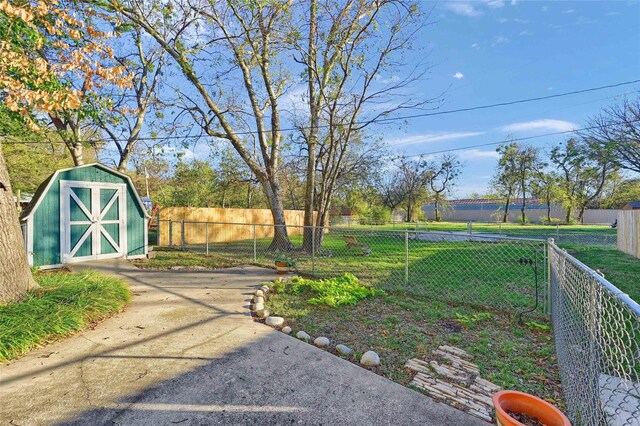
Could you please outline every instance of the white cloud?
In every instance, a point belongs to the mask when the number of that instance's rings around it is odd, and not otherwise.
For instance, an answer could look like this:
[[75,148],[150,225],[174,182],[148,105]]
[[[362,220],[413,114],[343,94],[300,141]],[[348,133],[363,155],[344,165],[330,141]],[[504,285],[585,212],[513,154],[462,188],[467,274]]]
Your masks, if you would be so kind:
[[506,132],[524,132],[538,130],[545,130],[562,132],[575,130],[578,126],[574,123],[562,120],[552,119],[543,119],[539,120],[536,120],[525,122],[514,123],[500,127],[500,130]]
[[565,14],[571,14],[575,12],[575,9],[568,9],[562,12]]
[[494,150],[484,150],[473,149],[460,152],[456,155],[462,160],[468,160],[485,159],[489,158],[490,159],[496,159],[500,156],[498,152]]
[[453,132],[449,133],[431,133],[419,135],[409,136],[403,138],[393,139],[387,142],[393,146],[400,146],[418,144],[439,142],[459,139],[483,135],[486,132]]
[[546,6],[542,6],[541,10],[543,11],[541,12],[546,12],[548,11],[548,7]]
[[446,3],[446,8],[452,12],[456,14],[464,16],[473,17],[481,15],[482,13],[481,11],[475,8],[473,4],[466,2],[459,2],[458,1],[454,2]]
[[490,0],[487,2],[487,6],[492,9],[501,8],[505,6],[505,1],[503,0]]
[[583,16],[579,16],[576,20],[575,25],[576,25],[594,24],[598,22],[594,20],[592,20]]
[[456,72],[453,76],[453,78],[458,79],[462,79],[464,76],[465,75],[461,72]]
[[479,46],[479,44],[478,43],[474,43],[470,46],[473,48],[478,48]]
[[518,1],[519,0],[511,0],[511,5],[517,5]]
[[518,34],[521,36],[530,36],[534,34],[530,31],[528,30],[524,30]]
[[302,84],[296,84],[288,89],[284,93],[279,100],[279,109],[291,113],[302,113],[307,112],[303,107],[307,91],[307,87]]
[[496,21],[501,24],[508,22],[508,19],[506,18],[500,18]]
[[507,43],[509,40],[508,38],[503,36],[498,36],[492,44],[491,46],[493,47],[499,44]]

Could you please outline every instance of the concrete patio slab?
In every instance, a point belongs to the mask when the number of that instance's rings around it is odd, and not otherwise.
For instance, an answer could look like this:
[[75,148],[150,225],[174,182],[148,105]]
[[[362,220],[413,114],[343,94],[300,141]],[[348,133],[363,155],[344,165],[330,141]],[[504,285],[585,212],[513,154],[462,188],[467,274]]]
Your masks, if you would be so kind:
[[274,278],[273,270],[254,267],[241,267],[217,271],[143,271],[124,261],[104,261],[74,267],[95,269],[128,279],[134,296],[132,303],[125,311],[81,334],[35,351],[12,363],[0,367],[0,423],[16,425],[160,425],[263,424],[436,425],[487,425],[480,420],[397,384],[317,348],[253,321],[248,310],[251,292],[258,283]]

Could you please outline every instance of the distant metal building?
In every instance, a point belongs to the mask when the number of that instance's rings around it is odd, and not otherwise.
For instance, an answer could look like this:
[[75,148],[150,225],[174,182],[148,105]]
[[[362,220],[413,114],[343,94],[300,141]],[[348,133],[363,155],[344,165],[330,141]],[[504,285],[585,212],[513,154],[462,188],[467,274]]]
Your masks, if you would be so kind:
[[42,183],[25,209],[21,212],[21,221],[26,229],[25,238],[30,265],[45,268],[59,267],[66,263],[121,257],[130,259],[146,257],[148,251],[147,240],[147,224],[149,216],[130,178],[101,164],[95,163],[66,169],[58,170]]
[[622,207],[622,210],[636,210],[640,209],[640,201],[633,201],[626,204],[626,205]]

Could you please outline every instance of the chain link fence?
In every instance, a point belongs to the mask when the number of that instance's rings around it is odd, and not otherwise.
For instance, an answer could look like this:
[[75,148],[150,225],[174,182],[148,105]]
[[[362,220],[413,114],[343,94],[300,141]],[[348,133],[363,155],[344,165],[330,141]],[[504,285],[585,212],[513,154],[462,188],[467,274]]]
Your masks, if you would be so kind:
[[640,425],[640,306],[602,277],[560,248],[551,240],[549,244],[549,256],[551,309],[557,354],[568,417],[577,425],[614,425],[635,426]]
[[[157,228],[170,234],[162,239],[174,248],[199,252],[261,266],[274,267],[275,260],[286,260],[298,274],[324,278],[352,273],[364,282],[384,290],[428,297],[448,303],[479,306],[502,310],[508,315],[527,313],[533,316],[552,315],[558,361],[568,417],[577,425],[640,425],[640,307],[602,277],[557,246],[557,242],[488,232],[458,231],[441,232],[422,229],[386,229],[379,227],[316,227],[286,226],[289,240],[274,241],[273,236],[278,229],[275,225],[173,221]],[[587,237],[582,232],[576,240],[581,244],[603,236]],[[561,241],[569,242],[572,234],[563,234]]]
[[[315,227],[287,226],[290,244],[285,241],[273,242],[274,225],[171,221],[168,227],[161,226],[170,233],[169,244],[175,248],[200,252],[273,268],[276,258],[294,262],[297,273],[323,278],[327,278],[349,273],[356,275],[362,281],[388,291],[400,291],[415,295],[426,296],[446,302],[490,307],[503,310],[542,314],[547,293],[546,278],[546,240],[540,240],[499,236],[417,230],[391,230],[375,228]],[[305,248],[303,238],[306,232],[308,236]]]

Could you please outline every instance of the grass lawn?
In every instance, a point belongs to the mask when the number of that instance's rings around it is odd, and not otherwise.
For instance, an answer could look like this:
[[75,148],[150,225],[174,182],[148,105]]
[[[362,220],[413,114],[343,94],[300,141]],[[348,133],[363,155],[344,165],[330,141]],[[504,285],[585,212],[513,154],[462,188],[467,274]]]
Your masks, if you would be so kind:
[[512,316],[486,308],[477,308],[444,303],[427,297],[416,297],[401,293],[388,292],[384,295],[363,299],[357,305],[339,306],[335,308],[324,305],[311,305],[306,301],[313,296],[309,291],[298,294],[286,293],[272,295],[266,305],[273,315],[283,316],[294,331],[303,330],[315,337],[326,336],[332,341],[331,350],[340,342],[356,350],[353,360],[357,362],[362,353],[368,350],[375,350],[381,356],[382,362],[374,371],[404,385],[408,385],[413,375],[404,365],[409,358],[420,358],[433,359],[430,352],[443,344],[454,345],[472,354],[481,371],[481,376],[503,387],[528,392],[561,404],[559,377],[556,363],[552,333],[546,320],[536,318],[535,323],[517,324]]
[[640,301],[640,260],[614,249],[586,246],[565,246],[569,253],[593,269],[597,269],[604,274],[605,278],[636,301]]
[[151,259],[143,259],[131,261],[138,267],[144,269],[164,270],[169,269],[173,266],[192,267],[201,267],[209,269],[217,269],[231,267],[240,265],[242,262],[229,257],[226,257],[213,253],[208,256],[204,254],[177,250],[168,248],[157,248],[153,248],[157,254],[155,258]]
[[40,284],[41,289],[30,293],[23,302],[0,306],[0,362],[18,358],[31,350],[90,327],[102,320],[122,310],[130,298],[130,292],[126,284],[121,280],[89,271],[74,273],[62,271],[58,272],[41,272],[34,275],[35,280]]

